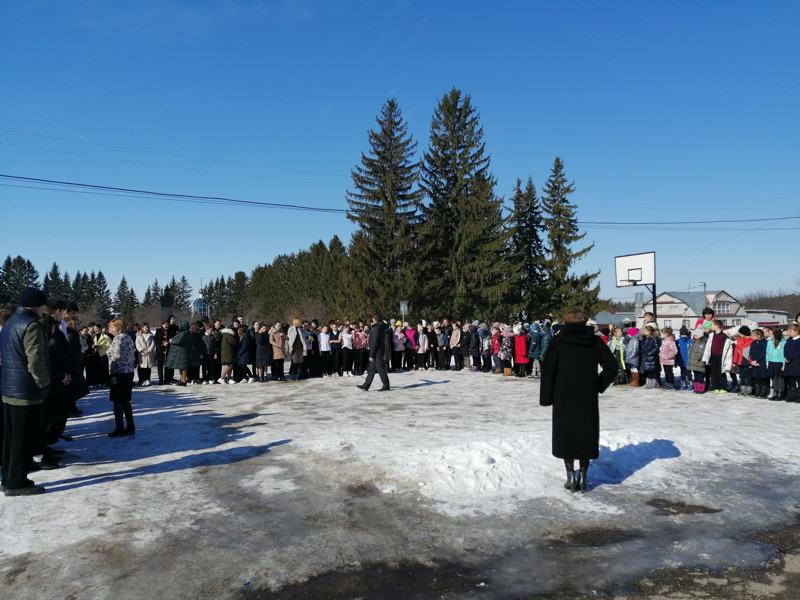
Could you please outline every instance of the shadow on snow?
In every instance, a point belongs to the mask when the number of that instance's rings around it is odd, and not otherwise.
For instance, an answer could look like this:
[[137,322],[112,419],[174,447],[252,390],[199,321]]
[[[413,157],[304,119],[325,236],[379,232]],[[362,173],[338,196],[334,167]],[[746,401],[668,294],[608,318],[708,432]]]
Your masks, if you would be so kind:
[[[158,463],[136,466],[113,472],[102,472],[54,481],[48,484],[48,491],[62,491],[93,484],[147,475],[164,473],[197,467],[229,464],[268,454],[271,448],[289,443],[293,440],[286,439],[262,445],[219,447],[246,439],[255,433],[254,428],[267,426],[267,421],[255,421],[265,416],[259,413],[225,415],[212,410],[214,399],[200,398],[179,394],[147,393],[134,393],[133,406],[136,436],[109,439],[107,433],[114,428],[112,406],[106,395],[91,395],[81,402],[85,414],[83,418],[69,421],[68,430],[75,440],[64,449],[69,451],[65,458],[68,464],[83,471],[109,464],[136,461],[164,456],[169,459]],[[96,420],[108,417],[108,422]],[[192,454],[174,457],[186,453]]]
[[656,460],[661,459],[677,458],[682,454],[672,440],[656,439],[648,442],[627,445],[612,451],[608,446],[601,446],[598,459],[592,462],[590,477],[592,488],[602,485],[619,484],[635,473]]

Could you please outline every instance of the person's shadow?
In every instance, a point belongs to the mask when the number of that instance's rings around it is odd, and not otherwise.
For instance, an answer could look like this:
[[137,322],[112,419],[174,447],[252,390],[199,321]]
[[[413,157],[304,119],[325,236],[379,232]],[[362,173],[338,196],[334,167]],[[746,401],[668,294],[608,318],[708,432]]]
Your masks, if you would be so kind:
[[620,484],[633,474],[656,460],[681,457],[680,451],[672,440],[656,439],[651,441],[627,445],[612,451],[608,446],[601,446],[598,459],[592,462],[589,478],[589,489],[604,485]]
[[[84,418],[69,420],[68,431],[75,440],[67,446],[59,446],[66,451],[64,461],[74,476],[46,483],[48,492],[62,491],[94,484],[147,475],[159,474],[197,467],[230,464],[267,454],[271,448],[290,443],[290,438],[262,444],[242,444],[243,440],[255,435],[258,429],[268,426],[267,415],[253,412],[233,415],[225,415],[213,410],[215,398],[199,398],[181,394],[147,393],[135,393],[132,401],[136,435],[110,439],[106,434],[114,427],[113,415],[106,395],[93,395],[82,401]],[[57,476],[59,470],[50,472]]]

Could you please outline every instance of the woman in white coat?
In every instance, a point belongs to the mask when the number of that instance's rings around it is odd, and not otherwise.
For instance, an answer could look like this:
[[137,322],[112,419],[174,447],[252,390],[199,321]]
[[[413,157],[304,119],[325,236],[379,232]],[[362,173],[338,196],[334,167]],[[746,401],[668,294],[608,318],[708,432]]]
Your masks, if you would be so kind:
[[137,334],[135,343],[137,362],[138,379],[141,386],[150,386],[151,369],[155,361],[155,342],[154,335],[150,331],[149,325],[144,322]]

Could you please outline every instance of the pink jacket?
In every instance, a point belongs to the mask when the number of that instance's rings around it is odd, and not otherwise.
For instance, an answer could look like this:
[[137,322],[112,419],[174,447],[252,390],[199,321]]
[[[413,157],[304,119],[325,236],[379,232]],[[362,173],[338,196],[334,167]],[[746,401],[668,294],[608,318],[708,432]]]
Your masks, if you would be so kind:
[[674,335],[670,335],[669,337],[663,339],[659,353],[660,361],[662,365],[674,366],[675,362],[675,357],[678,353],[678,349],[675,340]]

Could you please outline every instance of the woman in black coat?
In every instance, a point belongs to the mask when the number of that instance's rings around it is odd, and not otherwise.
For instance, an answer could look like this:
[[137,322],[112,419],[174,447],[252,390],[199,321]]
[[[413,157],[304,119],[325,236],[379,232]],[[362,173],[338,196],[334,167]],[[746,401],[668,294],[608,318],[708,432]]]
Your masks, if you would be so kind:
[[256,381],[254,376],[250,370],[249,365],[255,362],[256,351],[255,342],[249,335],[248,331],[243,327],[239,327],[238,332],[239,341],[238,354],[238,368],[241,378],[237,383],[251,383]]
[[261,382],[267,382],[267,368],[272,364],[272,346],[270,342],[270,337],[268,332],[268,328],[266,324],[261,324],[259,330],[255,335],[256,355],[256,366],[258,370],[257,378]]
[[[574,308],[565,313],[563,326],[551,342],[543,366],[540,391],[540,405],[553,407],[553,425],[552,452],[555,457],[563,459],[567,473],[566,489],[585,491],[589,461],[599,457],[599,396],[615,379],[618,368],[617,361],[600,336],[595,335],[594,328],[586,325],[590,316],[582,308]],[[580,473],[574,470],[574,459],[580,460]],[[602,368],[602,373],[598,375],[597,368],[599,364]]]

